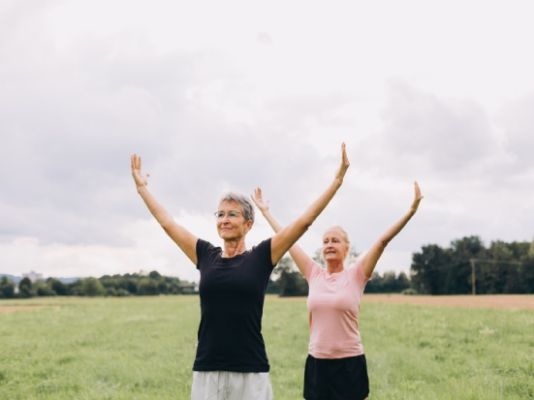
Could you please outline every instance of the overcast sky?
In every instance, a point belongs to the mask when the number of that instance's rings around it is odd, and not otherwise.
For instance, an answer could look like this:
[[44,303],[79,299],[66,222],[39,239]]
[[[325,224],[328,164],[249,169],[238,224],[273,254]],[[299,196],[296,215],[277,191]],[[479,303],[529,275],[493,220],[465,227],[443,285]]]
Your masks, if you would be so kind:
[[[311,254],[320,246],[322,231],[335,223],[345,226],[357,251],[363,251],[408,210],[413,196],[413,181],[418,179],[425,197],[416,216],[386,250],[376,271],[409,271],[412,253],[431,243],[448,246],[451,240],[478,234],[487,246],[494,240],[527,241],[534,239],[534,97],[533,6],[530,1],[290,1],[236,1],[4,0],[0,2],[0,273],[19,274],[33,270],[48,276],[83,276],[156,270],[164,274],[197,281],[197,271],[151,217],[136,192],[129,170],[129,154],[138,152],[151,175],[149,188],[179,222],[198,236],[220,245],[213,216],[220,195],[228,189],[248,194],[261,185],[274,213],[283,224],[292,220],[328,186],[338,165],[340,144],[346,142],[351,166],[342,187],[327,209],[299,242]],[[272,234],[260,216],[246,241],[249,247]]]

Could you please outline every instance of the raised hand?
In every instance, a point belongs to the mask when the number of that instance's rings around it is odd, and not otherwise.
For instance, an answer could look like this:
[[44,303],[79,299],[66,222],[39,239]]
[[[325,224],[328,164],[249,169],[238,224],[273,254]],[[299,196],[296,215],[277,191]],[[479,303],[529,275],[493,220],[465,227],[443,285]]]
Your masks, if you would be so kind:
[[134,153],[131,157],[131,167],[132,175],[134,179],[136,186],[138,189],[142,187],[147,186],[149,174],[144,175],[141,170],[141,157]]
[[421,201],[423,197],[419,186],[416,180],[414,183],[414,199],[410,208],[410,212],[414,213],[416,212]]
[[336,174],[336,179],[342,181],[345,174],[347,170],[350,165],[346,152],[346,147],[345,143],[342,143],[341,148],[342,152],[341,157],[341,163],[339,168]]
[[256,206],[262,213],[268,210],[269,208],[267,201],[264,200],[262,196],[262,192],[261,188],[257,187],[254,192],[254,194],[250,196],[252,200]]

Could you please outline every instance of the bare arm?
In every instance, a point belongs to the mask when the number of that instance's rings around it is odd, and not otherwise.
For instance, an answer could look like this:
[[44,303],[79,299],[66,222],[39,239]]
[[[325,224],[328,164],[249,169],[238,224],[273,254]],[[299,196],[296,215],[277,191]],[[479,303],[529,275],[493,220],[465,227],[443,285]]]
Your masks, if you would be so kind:
[[149,191],[147,187],[147,179],[148,175],[143,175],[141,171],[141,157],[135,154],[131,156],[131,168],[136,187],[139,194],[145,203],[148,209],[168,235],[180,248],[192,262],[196,265],[197,261],[196,250],[196,245],[198,238],[183,227],[175,222],[171,215],[167,212],[163,206],[158,203],[154,197]]
[[280,230],[272,237],[271,246],[271,255],[272,263],[276,264],[287,250],[299,239],[327,205],[342,184],[344,176],[350,164],[347,158],[344,142],[342,145],[341,160],[340,166],[333,181],[321,196],[298,218],[290,224]]
[[[282,227],[273,216],[270,212],[267,202],[263,199],[262,192],[261,188],[256,188],[252,199],[255,204],[274,231],[275,233],[281,231]],[[294,244],[289,250],[291,256],[295,262],[302,275],[306,276],[306,271],[310,265],[313,261],[301,248],[298,244]]]
[[414,182],[414,199],[409,211],[398,221],[387,230],[369,250],[362,261],[362,265],[363,271],[366,277],[370,278],[379,259],[388,243],[400,232],[416,212],[423,197],[417,182]]

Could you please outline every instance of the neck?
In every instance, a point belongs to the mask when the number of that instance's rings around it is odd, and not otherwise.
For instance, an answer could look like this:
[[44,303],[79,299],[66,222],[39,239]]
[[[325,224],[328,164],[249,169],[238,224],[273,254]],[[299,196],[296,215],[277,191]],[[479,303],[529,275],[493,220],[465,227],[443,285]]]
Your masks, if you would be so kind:
[[328,273],[334,273],[341,272],[344,268],[343,261],[337,260],[335,261],[328,261],[326,264]]
[[224,241],[224,245],[222,257],[229,258],[236,256],[246,251],[246,247],[244,238],[238,238],[240,239],[236,239],[226,240]]

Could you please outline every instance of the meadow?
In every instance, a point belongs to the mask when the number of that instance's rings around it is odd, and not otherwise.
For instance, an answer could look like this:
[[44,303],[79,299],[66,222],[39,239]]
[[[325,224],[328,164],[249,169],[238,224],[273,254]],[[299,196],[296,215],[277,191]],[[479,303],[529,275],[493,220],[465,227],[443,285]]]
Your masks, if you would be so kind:
[[[0,399],[159,399],[188,399],[199,315],[198,297],[194,296],[105,298],[56,298],[0,301],[0,307],[5,311],[0,314]],[[371,399],[426,399],[534,399],[534,311],[526,309],[481,309],[371,302],[363,302],[360,321],[368,363],[371,386]],[[308,333],[305,298],[283,299],[268,296],[265,304],[263,330],[271,365],[271,377],[276,400],[301,400],[303,367],[306,356]]]

